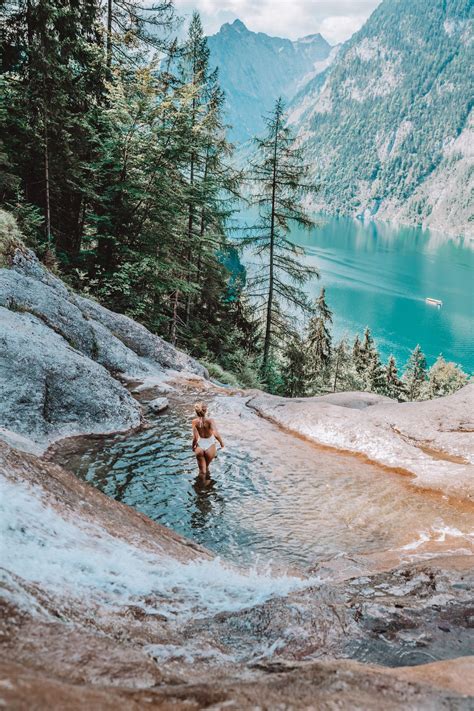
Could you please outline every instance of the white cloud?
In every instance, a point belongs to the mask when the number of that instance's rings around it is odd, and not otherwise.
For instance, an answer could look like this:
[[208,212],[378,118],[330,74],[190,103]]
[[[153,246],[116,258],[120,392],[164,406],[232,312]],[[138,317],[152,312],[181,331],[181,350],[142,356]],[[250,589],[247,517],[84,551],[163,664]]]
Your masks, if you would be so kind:
[[179,14],[186,16],[195,9],[200,12],[206,33],[211,34],[218,31],[221,25],[226,22],[231,22],[237,18],[243,21],[250,30],[293,39],[319,32],[332,44],[346,40],[359,29],[381,0],[174,0]]

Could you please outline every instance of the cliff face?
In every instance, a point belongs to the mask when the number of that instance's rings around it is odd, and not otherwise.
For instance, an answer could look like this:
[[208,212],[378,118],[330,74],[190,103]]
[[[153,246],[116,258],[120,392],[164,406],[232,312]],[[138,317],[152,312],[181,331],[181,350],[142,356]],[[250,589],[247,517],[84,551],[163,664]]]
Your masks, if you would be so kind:
[[457,0],[385,0],[375,11],[360,31],[344,44],[330,69],[303,88],[291,106],[290,115],[313,171],[315,182],[322,186],[314,207],[332,212],[422,225],[445,231],[449,234],[473,234],[474,186],[472,176],[472,161],[474,140],[470,72],[473,38],[472,2]]
[[0,430],[19,446],[39,452],[55,439],[82,433],[121,431],[137,426],[141,423],[140,407],[118,379],[164,378],[168,369],[183,371],[205,376],[207,371],[195,361],[127,317],[111,312],[98,304],[75,294],[42,266],[32,252],[21,247],[12,254],[9,268],[0,269]]

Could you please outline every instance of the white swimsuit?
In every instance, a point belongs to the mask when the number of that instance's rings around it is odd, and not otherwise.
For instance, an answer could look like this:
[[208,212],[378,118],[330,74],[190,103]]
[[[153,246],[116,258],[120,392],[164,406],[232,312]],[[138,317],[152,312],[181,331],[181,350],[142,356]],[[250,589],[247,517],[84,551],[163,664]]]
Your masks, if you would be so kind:
[[200,437],[198,441],[198,446],[202,448],[204,452],[205,451],[206,451],[215,444],[217,440],[216,439],[214,435],[209,436],[211,437],[206,438]]

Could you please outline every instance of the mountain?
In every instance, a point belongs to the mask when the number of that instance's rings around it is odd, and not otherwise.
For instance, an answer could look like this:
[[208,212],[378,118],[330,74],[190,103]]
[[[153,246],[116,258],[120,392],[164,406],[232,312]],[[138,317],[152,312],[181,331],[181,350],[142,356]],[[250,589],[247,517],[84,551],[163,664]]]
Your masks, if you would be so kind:
[[219,68],[221,86],[226,91],[227,105],[227,119],[231,126],[230,137],[237,142],[242,142],[262,131],[263,124],[262,114],[271,110],[276,98],[281,95],[290,100],[304,84],[316,73],[323,70],[332,57],[331,47],[320,34],[310,35],[296,41],[269,36],[263,33],[256,33],[248,30],[240,20],[236,20],[231,24],[225,23],[217,34],[208,37],[211,65]]
[[323,73],[310,80],[291,103],[289,118],[297,130],[308,159],[313,165],[313,177],[322,187],[315,207],[333,212],[368,216],[433,227],[457,234],[472,232],[474,134],[472,69],[473,49],[473,0],[384,0],[359,32],[342,46],[334,63]]

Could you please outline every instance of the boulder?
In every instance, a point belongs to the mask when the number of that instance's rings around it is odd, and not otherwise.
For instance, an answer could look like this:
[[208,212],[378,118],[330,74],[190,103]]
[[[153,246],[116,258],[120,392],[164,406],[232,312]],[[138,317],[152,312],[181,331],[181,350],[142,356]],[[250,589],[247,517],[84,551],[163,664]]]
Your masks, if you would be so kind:
[[157,413],[161,412],[168,408],[169,402],[166,397],[160,397],[153,400],[148,403],[150,409]]
[[[141,420],[140,407],[123,386],[112,377],[104,367],[76,350],[60,335],[47,326],[44,321],[29,313],[13,311],[0,307],[0,423],[3,428],[30,439],[41,449],[46,448],[51,441],[59,438],[85,433],[97,433],[123,431],[138,426]],[[16,440],[19,447],[22,441]]]
[[127,381],[164,380],[169,369],[206,377],[208,372],[196,361],[148,331],[145,327],[122,315],[114,313],[91,300],[78,296],[40,263],[32,251],[23,246],[16,248],[8,268],[0,269],[0,421],[0,436],[11,442],[15,435],[22,449],[39,451],[58,438],[79,434],[124,431],[140,424],[140,408],[117,377]]

